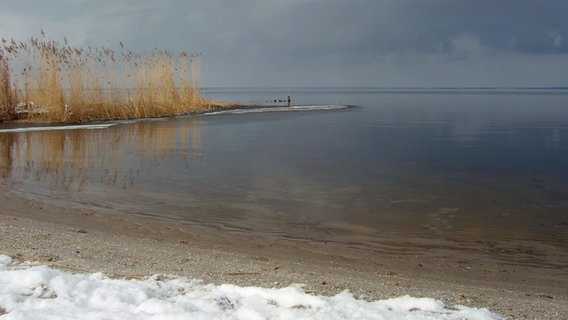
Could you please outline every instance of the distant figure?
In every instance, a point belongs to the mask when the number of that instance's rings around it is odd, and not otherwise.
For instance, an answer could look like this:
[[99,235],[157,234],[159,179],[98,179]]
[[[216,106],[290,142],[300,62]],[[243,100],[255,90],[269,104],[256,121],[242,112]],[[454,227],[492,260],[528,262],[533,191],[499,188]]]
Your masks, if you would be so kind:
[[288,107],[292,106],[291,105],[291,96],[289,95],[288,94],[287,99]]

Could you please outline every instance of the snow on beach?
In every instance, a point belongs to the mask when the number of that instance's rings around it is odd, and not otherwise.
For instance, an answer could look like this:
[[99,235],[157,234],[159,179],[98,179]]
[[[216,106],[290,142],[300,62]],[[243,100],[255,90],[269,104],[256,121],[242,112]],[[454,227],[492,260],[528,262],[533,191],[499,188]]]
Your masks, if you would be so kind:
[[459,319],[480,320],[501,318],[485,309],[470,308],[462,306],[446,306],[440,301],[429,298],[415,298],[408,296],[370,302],[358,299],[346,291],[331,297],[310,295],[304,292],[300,286],[281,288],[242,287],[226,284],[220,285],[204,284],[198,280],[157,275],[143,280],[110,278],[100,273],[89,274],[68,272],[32,263],[17,263],[9,257],[0,255],[0,319],[191,319],[422,319]]
[[76,130],[95,130],[106,129],[113,126],[118,125],[135,123],[139,122],[160,121],[164,121],[168,118],[139,118],[141,119],[120,120],[116,120],[103,123],[78,124],[76,125],[54,125],[32,126],[28,126],[8,128],[0,128],[0,133],[15,133],[28,132],[51,131]]
[[205,113],[203,114],[206,115],[235,114],[261,113],[268,112],[279,112],[302,111],[317,111],[336,110],[345,109],[350,106],[344,105],[298,105],[296,106],[287,106],[267,107],[265,106],[257,108],[242,108],[223,110],[216,111]]
[[[142,119],[123,120],[101,123],[70,125],[58,125],[32,126],[9,128],[0,128],[0,133],[15,133],[28,132],[49,131],[72,130],[88,130],[105,129],[115,125],[147,121],[162,121],[167,118],[140,118]],[[235,109],[222,110],[204,113],[204,115],[239,114],[274,112],[307,111],[316,111],[337,110],[349,108],[347,105],[299,105],[289,107],[285,106],[279,107],[267,107]]]
[[101,129],[105,129],[115,124],[112,123],[107,123],[105,124],[100,124],[78,125],[52,126],[23,127],[3,129],[0,129],[0,133],[7,133],[28,132],[45,131],[68,130],[86,130]]

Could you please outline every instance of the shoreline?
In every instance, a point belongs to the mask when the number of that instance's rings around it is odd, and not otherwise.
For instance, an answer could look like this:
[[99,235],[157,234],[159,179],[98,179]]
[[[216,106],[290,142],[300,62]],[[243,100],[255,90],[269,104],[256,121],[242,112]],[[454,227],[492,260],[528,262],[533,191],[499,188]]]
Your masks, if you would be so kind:
[[206,106],[204,106],[198,110],[194,111],[176,114],[168,114],[156,117],[126,117],[104,118],[85,119],[78,121],[51,121],[40,118],[34,119],[28,119],[24,117],[12,119],[4,119],[0,118],[0,124],[7,125],[21,126],[24,125],[57,126],[64,125],[87,125],[95,123],[118,121],[140,120],[149,119],[162,119],[173,118],[183,116],[202,114],[209,112],[221,110],[229,110],[241,108],[251,108],[256,106],[250,105],[243,105],[231,103],[218,102],[206,102]]
[[[77,125],[87,125],[117,121],[140,121],[156,119],[167,119],[195,115],[202,115],[215,112],[240,110],[257,109],[264,108],[269,109],[273,108],[300,107],[303,105],[289,105],[281,103],[271,104],[244,104],[227,102],[229,103],[216,101],[211,103],[203,108],[199,110],[183,113],[175,114],[171,114],[155,117],[129,117],[107,118],[90,119],[70,122],[58,121],[53,121],[38,119],[17,119],[7,120],[0,118],[0,125],[19,127],[34,126],[54,126]],[[353,105],[344,105],[347,107],[353,107]]]
[[216,284],[228,283],[243,286],[286,287],[296,283],[304,283],[306,292],[324,295],[334,295],[348,288],[356,297],[368,300],[392,298],[404,295],[435,298],[449,305],[461,304],[471,307],[486,308],[508,319],[561,319],[568,311],[568,272],[566,254],[557,256],[560,262],[557,266],[543,264],[538,252],[534,253],[535,260],[518,262],[514,258],[521,253],[529,256],[532,252],[517,253],[512,243],[507,253],[502,246],[491,252],[482,243],[450,246],[431,238],[425,243],[417,243],[425,239],[379,239],[391,244],[388,250],[377,251],[348,246],[332,245],[292,239],[271,239],[252,233],[231,233],[195,225],[183,226],[89,208],[64,207],[46,199],[30,199],[0,188],[0,231],[3,235],[0,240],[0,253],[22,260],[38,260],[54,267],[128,277],[142,277],[157,274],[168,274],[193,278]]

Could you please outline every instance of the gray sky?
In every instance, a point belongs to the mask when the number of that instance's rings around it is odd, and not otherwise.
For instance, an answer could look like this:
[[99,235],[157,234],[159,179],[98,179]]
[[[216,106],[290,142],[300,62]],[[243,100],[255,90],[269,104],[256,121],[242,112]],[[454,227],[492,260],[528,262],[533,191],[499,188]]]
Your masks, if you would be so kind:
[[454,1],[305,0],[96,0],[0,0],[0,36],[21,41],[40,34],[42,28],[50,39],[62,41],[64,36],[75,46],[98,46],[117,47],[120,40],[129,48],[138,52],[154,48],[201,51],[205,56],[202,66],[202,86],[412,86],[568,86],[568,0],[556,1]]

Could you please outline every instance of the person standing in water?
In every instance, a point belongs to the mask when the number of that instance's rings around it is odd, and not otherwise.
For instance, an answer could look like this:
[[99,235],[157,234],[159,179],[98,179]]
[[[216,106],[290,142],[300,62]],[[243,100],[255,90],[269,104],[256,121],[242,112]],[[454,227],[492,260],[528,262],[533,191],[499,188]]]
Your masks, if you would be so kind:
[[291,96],[289,95],[288,94],[287,99],[288,107],[292,106],[291,105]]

